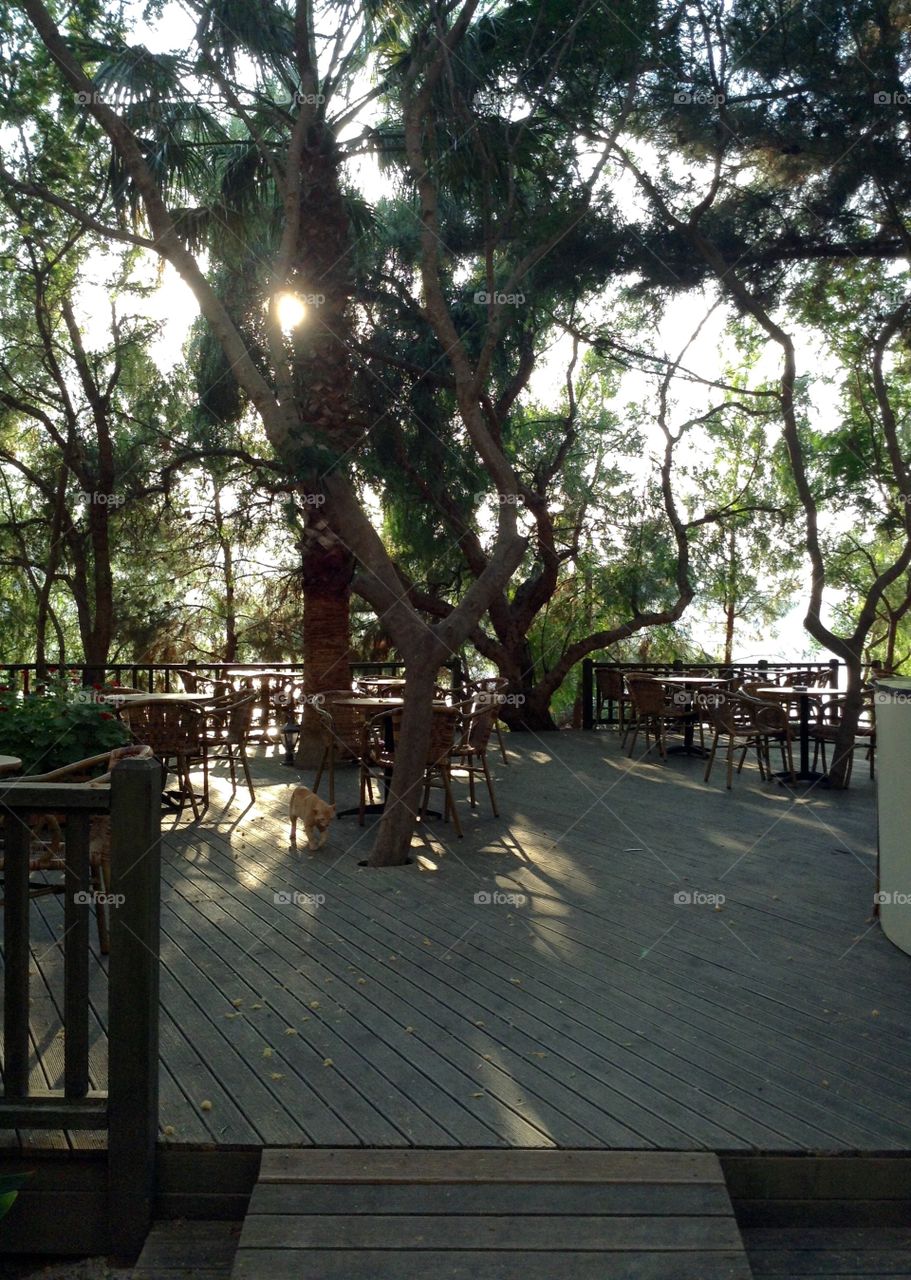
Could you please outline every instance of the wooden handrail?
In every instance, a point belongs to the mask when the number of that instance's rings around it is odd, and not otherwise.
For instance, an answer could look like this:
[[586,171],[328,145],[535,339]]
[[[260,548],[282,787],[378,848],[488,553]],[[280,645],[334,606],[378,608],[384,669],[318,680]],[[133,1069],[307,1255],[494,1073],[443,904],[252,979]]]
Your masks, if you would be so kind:
[[[0,812],[4,819],[4,1034],[3,1091],[0,1097],[0,1128],[107,1129],[110,1253],[129,1258],[137,1253],[151,1224],[158,1115],[158,1032],[161,767],[155,759],[131,758],[114,765],[108,785],[15,781],[0,787]],[[35,1090],[29,1086],[29,861],[33,834],[27,818],[44,812],[66,818],[64,968],[64,1090]],[[89,1007],[91,878],[90,829],[93,815],[109,816],[111,825],[111,938],[108,978],[108,1092],[89,1090]]]

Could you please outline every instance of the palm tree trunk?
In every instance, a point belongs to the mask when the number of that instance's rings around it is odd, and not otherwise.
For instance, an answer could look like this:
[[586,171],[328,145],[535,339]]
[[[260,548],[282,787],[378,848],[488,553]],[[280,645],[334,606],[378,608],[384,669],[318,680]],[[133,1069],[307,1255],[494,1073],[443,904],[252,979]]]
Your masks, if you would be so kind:
[[[304,611],[303,640],[304,688],[308,699],[330,690],[347,689],[351,686],[350,609],[351,582],[354,570],[353,557],[331,532],[322,520],[317,518],[309,526],[302,564]],[[314,722],[316,718],[308,701],[303,708],[302,730],[294,762],[300,768],[317,767],[322,755],[322,745]]]

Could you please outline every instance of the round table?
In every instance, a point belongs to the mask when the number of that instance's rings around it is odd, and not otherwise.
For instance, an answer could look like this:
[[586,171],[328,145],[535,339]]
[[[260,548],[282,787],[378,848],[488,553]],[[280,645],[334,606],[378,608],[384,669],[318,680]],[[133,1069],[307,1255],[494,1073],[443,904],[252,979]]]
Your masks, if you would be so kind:
[[0,755],[0,775],[4,775],[16,773],[20,771],[22,767],[22,759],[12,756]]

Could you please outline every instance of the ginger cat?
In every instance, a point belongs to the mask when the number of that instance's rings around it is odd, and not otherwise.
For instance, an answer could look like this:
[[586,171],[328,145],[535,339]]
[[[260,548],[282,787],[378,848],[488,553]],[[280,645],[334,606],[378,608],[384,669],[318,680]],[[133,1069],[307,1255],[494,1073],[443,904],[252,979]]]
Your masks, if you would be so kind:
[[336,805],[330,805],[305,786],[298,786],[293,791],[290,798],[289,811],[291,825],[290,842],[296,846],[296,831],[298,819],[303,823],[309,849],[315,851],[324,845],[328,836],[329,825],[336,812]]

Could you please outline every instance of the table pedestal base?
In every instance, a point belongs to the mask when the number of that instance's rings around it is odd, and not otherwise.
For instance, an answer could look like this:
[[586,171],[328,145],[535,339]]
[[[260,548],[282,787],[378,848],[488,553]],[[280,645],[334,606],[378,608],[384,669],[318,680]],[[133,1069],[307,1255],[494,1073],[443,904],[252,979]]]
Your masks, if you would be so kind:
[[772,776],[780,782],[792,785],[796,783],[810,783],[825,787],[829,786],[829,780],[826,774],[813,770],[796,770],[793,778],[787,770],[774,772]]

